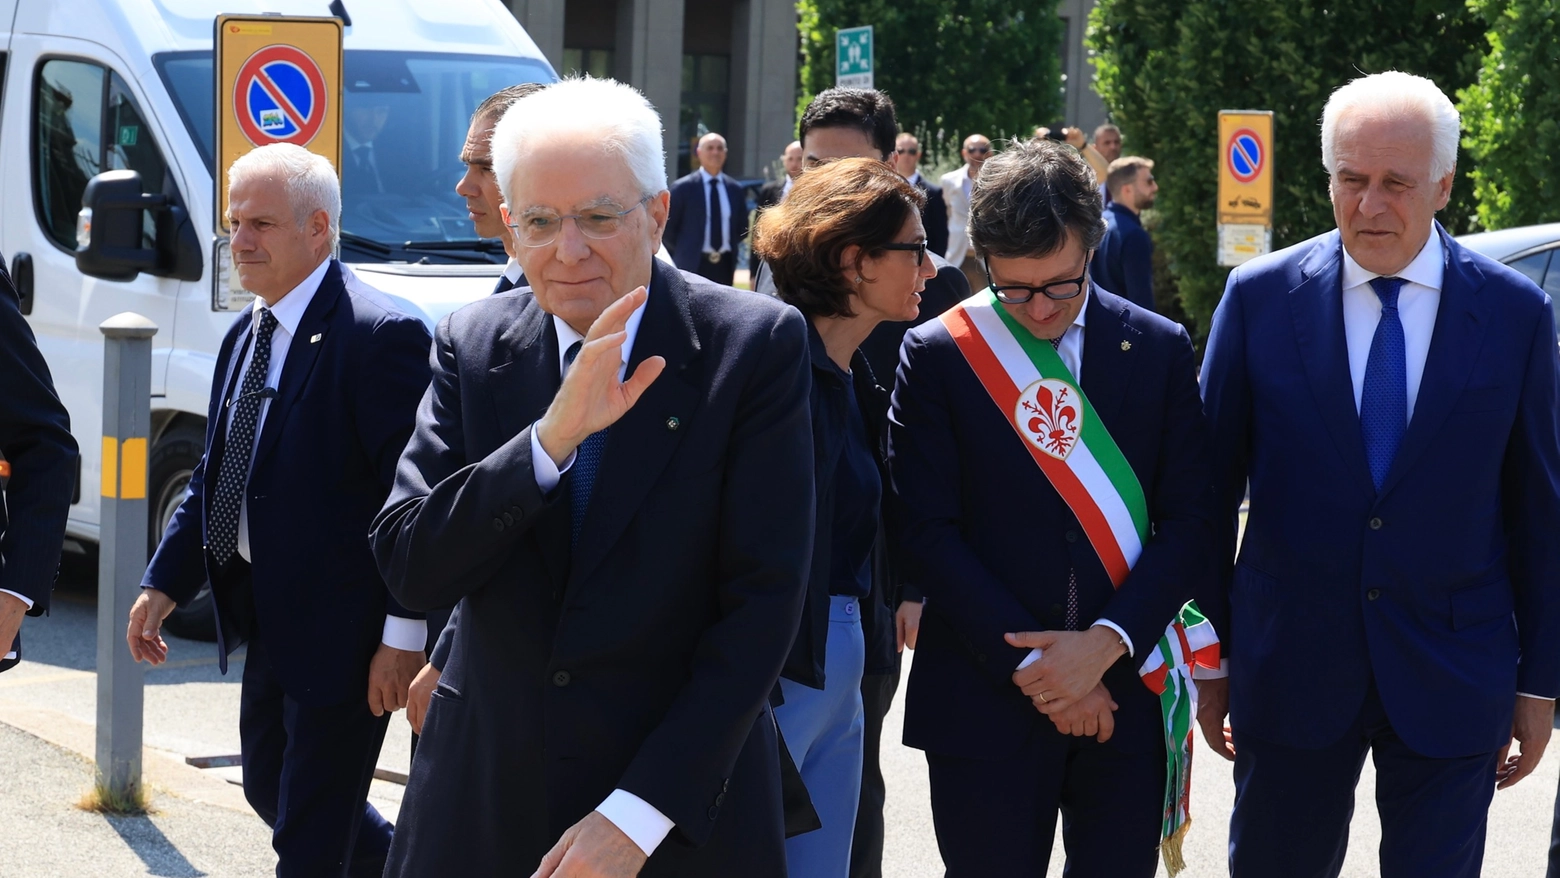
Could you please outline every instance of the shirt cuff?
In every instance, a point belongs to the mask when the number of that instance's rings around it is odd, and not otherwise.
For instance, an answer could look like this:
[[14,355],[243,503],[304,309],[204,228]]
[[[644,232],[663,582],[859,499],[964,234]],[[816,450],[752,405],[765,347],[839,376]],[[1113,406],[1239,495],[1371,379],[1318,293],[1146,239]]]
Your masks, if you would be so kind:
[[1192,676],[1194,680],[1207,680],[1227,678],[1229,673],[1228,662],[1228,658],[1221,658],[1219,669],[1214,669],[1206,668],[1200,665],[1194,665],[1192,671]]
[[1032,648],[1030,652],[1017,666],[1016,670],[1021,670],[1033,664],[1041,659],[1042,655],[1042,650],[1038,648]]
[[1525,697],[1543,701],[1556,702],[1556,698],[1540,696],[1518,691],[1517,694],[1520,697]]
[[[14,591],[6,589],[0,589],[0,593],[9,594],[21,600],[29,611],[33,608],[35,602],[26,596]],[[13,657],[8,655],[7,658]]]
[[542,494],[549,494],[557,487],[563,474],[571,468],[577,453],[572,450],[561,466],[556,465],[551,458],[542,448],[534,423],[531,433],[531,452],[533,472],[538,486]]
[[425,619],[412,619],[394,616],[387,616],[383,628],[382,643],[394,649],[421,652],[425,650],[427,638],[427,624]]
[[636,795],[621,789],[616,789],[595,809],[626,835],[649,857],[676,824],[657,809]]
[[1135,657],[1135,652],[1133,642],[1124,629],[1115,623],[1107,619],[1102,618],[1096,620],[1092,626],[1103,626],[1108,628],[1118,634],[1126,648],[1128,657]]
[[0,657],[0,661],[5,661],[17,659],[17,655],[15,651],[7,652],[3,657]]

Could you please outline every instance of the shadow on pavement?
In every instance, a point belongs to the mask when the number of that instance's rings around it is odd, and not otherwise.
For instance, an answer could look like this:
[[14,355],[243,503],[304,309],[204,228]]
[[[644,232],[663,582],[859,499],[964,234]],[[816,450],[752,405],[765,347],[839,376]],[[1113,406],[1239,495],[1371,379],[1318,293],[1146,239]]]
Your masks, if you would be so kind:
[[200,878],[206,874],[191,864],[166,837],[150,818],[143,816],[133,817],[104,815],[104,819],[126,844],[144,863],[150,875],[168,878]]

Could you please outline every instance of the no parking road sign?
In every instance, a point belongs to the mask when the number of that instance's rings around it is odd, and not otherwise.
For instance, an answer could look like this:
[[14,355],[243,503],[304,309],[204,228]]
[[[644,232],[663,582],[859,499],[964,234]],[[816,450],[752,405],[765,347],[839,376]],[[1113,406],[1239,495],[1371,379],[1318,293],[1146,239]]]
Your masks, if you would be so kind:
[[1239,183],[1250,183],[1255,181],[1263,169],[1266,156],[1265,146],[1259,134],[1248,128],[1242,128],[1233,133],[1227,143],[1227,159],[1231,173]]
[[226,235],[227,169],[235,160],[255,147],[276,143],[293,143],[325,157],[339,170],[341,153],[342,59],[342,22],[335,18],[223,15],[215,21],[215,43],[218,61],[214,66],[218,107],[216,220],[218,234]]
[[1221,111],[1219,118],[1220,169],[1218,190],[1219,260],[1221,265],[1233,266],[1271,250],[1273,174],[1273,113],[1269,111]]

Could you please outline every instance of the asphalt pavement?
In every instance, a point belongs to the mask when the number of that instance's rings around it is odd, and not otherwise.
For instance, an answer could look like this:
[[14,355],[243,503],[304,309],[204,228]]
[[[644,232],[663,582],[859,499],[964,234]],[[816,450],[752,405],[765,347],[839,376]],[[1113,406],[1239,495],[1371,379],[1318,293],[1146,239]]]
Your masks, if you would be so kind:
[[[78,876],[265,876],[275,868],[267,829],[242,799],[237,768],[196,769],[185,764],[186,757],[218,757],[238,754],[237,722],[242,653],[231,662],[228,676],[218,674],[213,645],[171,638],[170,663],[146,673],[145,764],[155,814],[140,818],[108,818],[78,810],[74,804],[91,785],[95,697],[95,605],[89,580],[81,575],[58,591],[51,616],[25,621],[25,663],[0,677],[0,878],[74,878]],[[931,878],[942,874],[929,807],[925,763],[921,753],[900,746],[903,688],[885,724],[884,771],[888,786],[884,874],[890,878]],[[1555,792],[1560,778],[1559,743],[1534,775],[1513,789],[1495,794],[1484,873],[1492,878],[1540,878],[1544,875]],[[1187,878],[1224,876],[1228,815],[1233,793],[1230,766],[1199,749],[1194,778],[1193,825],[1186,846]],[[1375,864],[1379,833],[1373,800],[1374,772],[1368,760],[1356,795],[1356,815],[1343,877],[1364,878],[1380,874]],[[410,737],[403,713],[394,717],[379,764],[390,772],[406,771]],[[402,787],[376,780],[370,799],[392,821],[399,812]],[[1065,852],[1058,833],[1048,874],[1060,877]],[[525,875],[534,864],[516,864],[516,874]]]

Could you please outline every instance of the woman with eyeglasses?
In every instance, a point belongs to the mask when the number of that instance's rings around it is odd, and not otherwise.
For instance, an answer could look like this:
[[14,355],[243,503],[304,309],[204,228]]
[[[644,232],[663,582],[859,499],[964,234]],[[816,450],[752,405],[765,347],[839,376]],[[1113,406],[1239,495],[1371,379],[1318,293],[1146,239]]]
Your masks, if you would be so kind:
[[847,875],[861,781],[864,721],[860,688],[866,655],[860,613],[888,576],[882,530],[887,391],[857,348],[880,322],[913,320],[919,312],[920,291],[937,270],[927,254],[920,213],[925,197],[881,160],[844,159],[809,170],[798,178],[786,200],[760,215],[752,245],[773,271],[779,297],[802,312],[809,322],[817,508],[813,559],[801,625],[780,682],[784,702],[774,712],[789,751],[807,787],[823,828],[787,840],[788,869],[796,878],[843,878]]

